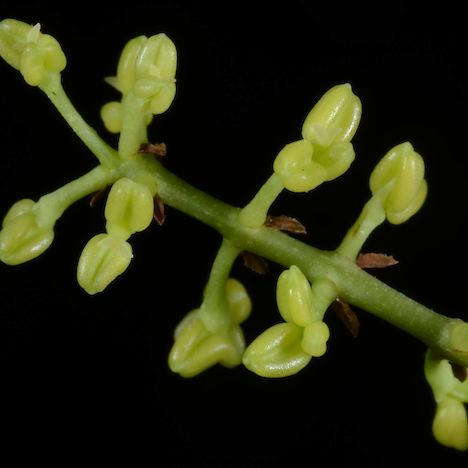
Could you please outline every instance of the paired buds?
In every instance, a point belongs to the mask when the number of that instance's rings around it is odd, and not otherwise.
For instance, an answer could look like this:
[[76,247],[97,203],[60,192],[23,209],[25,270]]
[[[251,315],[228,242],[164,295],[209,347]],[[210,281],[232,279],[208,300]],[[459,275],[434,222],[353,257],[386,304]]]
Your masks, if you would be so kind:
[[214,331],[210,331],[203,320],[210,311],[204,310],[204,306],[189,313],[176,328],[174,335],[175,342],[170,352],[168,361],[170,369],[184,377],[192,377],[212,366],[219,363],[226,367],[233,367],[241,363],[245,345],[243,333],[239,325],[248,317],[251,311],[251,301],[243,285],[233,278],[229,278],[226,283],[226,297],[230,323],[227,328]]
[[152,221],[154,208],[153,193],[147,185],[127,178],[121,178],[115,182],[109,193],[105,209],[105,215],[107,222],[106,227],[107,233],[98,235],[92,238],[85,247],[79,259],[77,274],[79,284],[90,294],[95,294],[102,291],[118,276],[124,272],[129,265],[132,258],[132,249],[127,240],[133,233],[146,229]]
[[59,73],[66,67],[66,58],[58,42],[51,35],[40,33],[40,24],[32,26],[20,21],[12,19],[7,19],[0,22],[0,56],[13,67],[19,70],[28,84],[32,86],[40,86],[46,82],[50,73]]
[[[177,63],[177,52],[174,44],[163,32],[150,37],[139,36],[129,41],[123,49],[117,68],[117,76],[106,80],[125,96],[132,92],[136,98],[141,98],[148,102],[148,124],[151,120],[152,115],[160,114],[166,111],[174,99],[176,90],[175,81],[175,75]],[[122,123],[122,104],[118,102],[110,102],[101,109],[101,116],[107,129],[114,133],[120,132]]]
[[37,257],[45,251],[51,244],[54,238],[53,223],[42,223],[40,217],[37,213],[37,203],[29,199],[24,199],[15,203],[7,213],[3,221],[2,228],[0,232],[0,260],[5,263],[11,265],[15,265],[26,262]]
[[384,194],[384,198],[383,202],[387,219],[391,224],[400,224],[407,220],[417,212],[423,204],[427,195],[427,183],[424,177],[425,173],[425,168],[423,159],[413,148],[409,141],[393,147],[381,160],[374,169],[370,177],[370,188],[374,196],[380,192]]
[[329,330],[327,326],[321,319],[322,315],[320,310],[315,307],[314,295],[310,284],[305,276],[297,266],[293,265],[290,269],[283,272],[278,279],[277,288],[277,300],[279,311],[285,322],[277,324],[269,328],[253,341],[246,350],[243,357],[243,362],[246,367],[257,374],[266,377],[283,377],[295,374],[304,368],[313,357],[319,357],[326,353],[326,346],[329,336]]
[[468,421],[467,412],[464,403],[468,403],[468,378],[462,382],[455,377],[450,363],[444,359],[438,359],[431,350],[428,350],[425,357],[425,362],[424,369],[426,378],[432,390],[437,406],[433,422],[432,429],[434,436],[438,442],[446,446],[461,450],[468,450]]
[[350,84],[336,85],[325,93],[310,112],[303,124],[302,133],[303,139],[286,145],[280,152],[274,162],[274,171],[281,179],[286,189],[295,192],[308,192],[325,181],[333,180],[343,174],[349,167],[355,156],[353,147],[350,142],[356,131],[360,120],[361,112],[361,104],[359,98],[353,94]]

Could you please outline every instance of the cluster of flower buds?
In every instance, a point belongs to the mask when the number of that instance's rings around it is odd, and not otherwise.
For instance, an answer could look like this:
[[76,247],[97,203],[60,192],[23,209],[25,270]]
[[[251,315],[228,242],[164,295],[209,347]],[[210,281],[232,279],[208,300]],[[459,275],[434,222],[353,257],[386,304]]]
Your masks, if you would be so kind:
[[[129,41],[123,49],[117,68],[117,76],[106,80],[125,96],[131,94],[143,101],[146,113],[147,125],[151,121],[152,115],[161,114],[167,110],[175,97],[175,75],[177,63],[177,52],[174,44],[163,32],[150,37],[139,36]],[[120,133],[122,126],[122,103],[113,100],[102,107],[101,116],[107,129],[114,133]]]
[[415,151],[409,142],[405,142],[394,147],[382,158],[373,171],[370,177],[370,188],[374,196],[383,193],[384,198],[383,203],[387,220],[393,224],[399,224],[405,222],[419,210],[423,204],[427,195],[427,183],[425,179],[425,166],[422,157]]
[[205,319],[212,314],[218,315],[219,311],[207,310],[205,304],[189,313],[179,324],[176,328],[174,335],[175,342],[170,352],[168,361],[170,369],[184,377],[192,377],[212,366],[219,363],[226,367],[233,367],[241,363],[245,347],[245,340],[240,325],[251,314],[251,301],[243,285],[235,279],[229,278],[226,283],[226,309],[221,312],[226,314],[228,318],[227,325],[213,331]]
[[66,58],[58,42],[50,35],[41,33],[39,24],[32,26],[26,23],[13,19],[6,19],[0,22],[0,56],[13,67],[19,70],[28,84],[32,86],[39,86],[45,83],[48,78],[50,73],[58,74],[66,67]]
[[440,359],[430,350],[428,350],[425,359],[425,375],[428,382],[431,387],[437,406],[432,428],[434,436],[438,442],[446,446],[461,450],[468,450],[468,422],[467,411],[464,403],[468,403],[468,379],[466,378],[462,381],[455,377],[451,364],[446,359]]
[[91,295],[102,291],[119,275],[124,272],[130,263],[132,256],[132,249],[127,240],[133,233],[142,231],[148,227],[152,221],[154,209],[154,199],[155,191],[150,189],[146,184],[127,178],[121,178],[114,183],[109,193],[105,209],[106,225],[106,233],[94,236],[86,245],[79,260],[77,277],[79,284]]
[[350,84],[336,85],[325,93],[310,112],[303,124],[302,133],[303,139],[286,145],[277,156],[274,162],[274,171],[281,179],[286,189],[295,192],[307,192],[324,182],[332,180],[343,174],[349,167],[355,156],[351,140],[357,129],[361,114],[361,104],[359,98],[353,93]]
[[37,203],[29,199],[24,199],[15,203],[7,213],[3,221],[2,228],[0,232],[0,260],[5,263],[11,265],[15,265],[26,262],[35,258],[41,254],[49,247],[53,240],[54,236],[54,222],[50,218],[46,219],[42,217]]
[[326,353],[326,346],[329,336],[328,326],[322,321],[322,309],[315,306],[317,302],[310,284],[306,277],[298,267],[294,265],[280,275],[277,285],[277,302],[280,313],[285,322],[277,324],[269,328],[253,341],[247,348],[243,357],[243,362],[246,367],[257,374],[266,377],[283,377],[295,374],[305,367],[310,361],[312,357],[319,357]]

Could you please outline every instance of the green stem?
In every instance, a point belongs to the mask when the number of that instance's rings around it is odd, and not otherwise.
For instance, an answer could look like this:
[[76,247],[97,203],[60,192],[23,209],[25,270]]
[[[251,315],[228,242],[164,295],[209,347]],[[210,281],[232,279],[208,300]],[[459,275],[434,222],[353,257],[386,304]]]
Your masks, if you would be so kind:
[[131,91],[122,98],[122,126],[119,139],[119,154],[122,159],[128,160],[136,155],[141,144],[147,141],[147,128],[145,107],[149,106],[147,100],[142,98],[137,98]]
[[468,325],[460,320],[448,318],[418,303],[383,283],[358,267],[353,260],[337,252],[323,251],[303,243],[279,231],[264,227],[253,229],[241,225],[238,221],[240,209],[226,204],[191,186],[167,170],[158,162],[153,159],[147,159],[148,166],[157,182],[159,194],[165,203],[216,229],[238,249],[251,251],[286,267],[297,265],[311,281],[317,278],[327,278],[336,285],[338,295],[346,301],[359,307],[396,326],[417,338],[453,362],[468,367]]
[[240,252],[228,239],[224,239],[214,261],[205,290],[203,302],[200,315],[205,325],[210,331],[214,332],[227,329],[231,321],[230,313],[226,298],[226,284],[233,264]]
[[70,101],[64,90],[60,81],[60,74],[51,74],[49,78],[45,84],[41,86],[41,90],[47,95],[50,100],[73,130],[97,158],[102,165],[110,167],[115,166],[117,159],[117,152],[101,139],[94,129],[87,124]]
[[382,197],[375,195],[366,203],[359,217],[349,230],[339,246],[336,250],[339,253],[353,260],[357,257],[362,248],[363,245],[373,230],[386,220],[385,211],[382,201]]
[[113,169],[102,166],[97,166],[93,170],[52,192],[41,197],[37,203],[36,212],[41,224],[48,225],[53,225],[55,222],[70,205],[82,198],[92,193],[100,190],[115,181],[118,176],[118,171]]
[[272,175],[260,189],[254,197],[241,211],[239,215],[239,221],[244,225],[251,228],[257,228],[263,225],[266,220],[268,211],[271,205],[284,188],[284,186],[280,178],[274,172]]

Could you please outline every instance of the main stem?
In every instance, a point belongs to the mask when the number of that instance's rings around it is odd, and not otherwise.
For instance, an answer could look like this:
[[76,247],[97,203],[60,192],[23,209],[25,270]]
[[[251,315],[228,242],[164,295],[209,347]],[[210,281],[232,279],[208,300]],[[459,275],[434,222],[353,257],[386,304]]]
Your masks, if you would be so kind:
[[318,278],[327,278],[335,284],[340,298],[394,325],[415,337],[452,362],[468,367],[468,325],[461,320],[448,318],[420,304],[378,280],[361,269],[350,259],[337,252],[323,251],[303,243],[279,231],[265,227],[249,228],[241,225],[238,221],[240,209],[227,204],[191,186],[167,170],[158,162],[151,158],[145,158],[145,163],[157,181],[158,191],[165,203],[216,229],[235,246],[240,250],[248,250],[286,267],[297,265],[312,282]]

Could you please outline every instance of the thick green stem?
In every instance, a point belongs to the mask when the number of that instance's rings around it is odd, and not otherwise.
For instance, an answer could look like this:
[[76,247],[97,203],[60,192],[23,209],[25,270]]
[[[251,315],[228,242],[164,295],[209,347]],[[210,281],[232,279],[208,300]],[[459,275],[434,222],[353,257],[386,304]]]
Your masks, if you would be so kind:
[[409,298],[378,280],[361,269],[350,259],[339,253],[323,251],[307,245],[274,229],[263,227],[253,229],[241,225],[238,221],[239,209],[224,203],[191,186],[168,171],[159,162],[147,159],[147,163],[157,181],[158,191],[164,202],[210,226],[217,230],[238,249],[254,252],[286,267],[297,265],[311,281],[317,278],[327,278],[336,285],[338,293],[344,300],[369,312],[409,333],[453,362],[468,367],[468,340],[466,330],[467,324],[458,319],[452,319],[439,314]]
[[97,158],[101,164],[110,167],[115,166],[117,159],[117,152],[100,138],[94,129],[87,124],[70,101],[61,84],[59,74],[51,74],[45,84],[41,86],[42,91],[47,95],[50,100],[73,130]]

